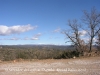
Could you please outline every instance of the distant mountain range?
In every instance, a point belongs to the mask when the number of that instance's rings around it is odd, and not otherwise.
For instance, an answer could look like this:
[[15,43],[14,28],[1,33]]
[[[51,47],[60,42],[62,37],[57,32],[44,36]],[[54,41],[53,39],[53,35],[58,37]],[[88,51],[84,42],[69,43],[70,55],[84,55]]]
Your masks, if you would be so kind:
[[0,47],[4,48],[3,47],[18,48],[36,48],[43,49],[41,48],[53,49],[64,50],[68,49],[72,49],[74,47],[70,45],[56,45],[48,44],[50,45],[46,44],[32,44],[34,45],[30,44],[26,44],[28,45],[1,45]]

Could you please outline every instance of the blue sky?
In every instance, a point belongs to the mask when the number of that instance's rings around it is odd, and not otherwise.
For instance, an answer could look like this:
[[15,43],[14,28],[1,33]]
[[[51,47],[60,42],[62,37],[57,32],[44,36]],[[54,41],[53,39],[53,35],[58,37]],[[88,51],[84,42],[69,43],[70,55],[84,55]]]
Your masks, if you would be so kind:
[[67,39],[65,39],[65,35],[60,32],[63,30],[68,28],[67,25],[67,20],[72,19],[78,19],[78,20],[82,17],[83,13],[82,11],[85,10],[89,10],[89,12],[94,5],[99,12],[100,10],[100,0],[0,0],[0,44],[3,45],[9,45],[26,44],[52,44],[63,45],[67,44],[65,43]]

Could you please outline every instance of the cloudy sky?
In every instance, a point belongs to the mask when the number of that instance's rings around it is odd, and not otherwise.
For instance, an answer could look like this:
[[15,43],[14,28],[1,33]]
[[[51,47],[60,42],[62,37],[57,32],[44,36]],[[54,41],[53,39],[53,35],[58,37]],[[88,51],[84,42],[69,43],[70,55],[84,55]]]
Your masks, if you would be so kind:
[[[85,10],[89,10],[94,6],[99,12],[100,10],[100,0],[0,0],[0,44],[3,45],[7,45],[32,44],[52,44],[63,45],[67,44],[65,43],[67,39],[66,39],[64,34],[61,33],[62,30],[68,28],[67,25],[67,20],[70,19],[79,19],[82,17],[83,13],[82,11]],[[80,31],[83,33],[83,36],[87,33],[83,31],[84,32]]]

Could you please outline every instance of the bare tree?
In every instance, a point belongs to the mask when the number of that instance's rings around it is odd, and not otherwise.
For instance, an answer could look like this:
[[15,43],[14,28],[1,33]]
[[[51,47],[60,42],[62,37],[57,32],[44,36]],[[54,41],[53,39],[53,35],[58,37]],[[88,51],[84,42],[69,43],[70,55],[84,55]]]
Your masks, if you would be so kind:
[[85,30],[88,32],[89,38],[89,52],[93,51],[92,50],[93,43],[94,41],[93,40],[97,35],[100,30],[100,13],[97,12],[95,8],[92,8],[91,12],[89,13],[86,11],[84,11],[84,17],[82,18],[83,24],[84,22],[86,27],[84,28],[88,28]]
[[96,45],[97,45],[97,49],[100,50],[100,31],[98,34]]
[[64,34],[69,38],[70,42],[72,42],[77,51],[82,52],[84,51],[85,47],[84,41],[80,38],[81,34],[79,31],[79,30],[81,26],[82,25],[78,24],[77,20],[70,21],[69,19],[68,24],[68,25],[71,29],[68,31],[64,31]]
[[[89,13],[86,11],[84,11],[84,17],[82,19],[83,24],[81,26],[77,21],[77,20],[70,21],[69,19],[68,24],[68,26],[72,29],[68,31],[64,31],[64,34],[69,38],[70,42],[72,42],[73,43],[75,48],[76,48],[77,51],[82,51],[80,52],[87,50],[87,44],[88,46],[88,52],[91,52],[92,50],[93,45],[94,41],[94,40],[97,36],[98,32],[99,34],[100,28],[100,13],[97,12],[95,8],[92,8],[91,12]],[[83,38],[79,37],[81,36],[80,30],[85,30],[87,34],[87,36],[89,40],[88,42],[87,42],[81,39]]]

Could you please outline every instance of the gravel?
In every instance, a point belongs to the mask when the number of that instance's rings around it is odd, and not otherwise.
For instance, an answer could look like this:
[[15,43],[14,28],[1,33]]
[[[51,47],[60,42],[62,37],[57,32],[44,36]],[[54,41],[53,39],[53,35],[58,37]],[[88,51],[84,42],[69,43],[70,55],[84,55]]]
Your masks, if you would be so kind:
[[43,60],[39,60],[25,61],[25,60],[17,62],[10,61],[8,62],[0,62],[0,75],[100,75],[100,57],[87,57],[89,58],[84,58],[68,59],[51,59]]

